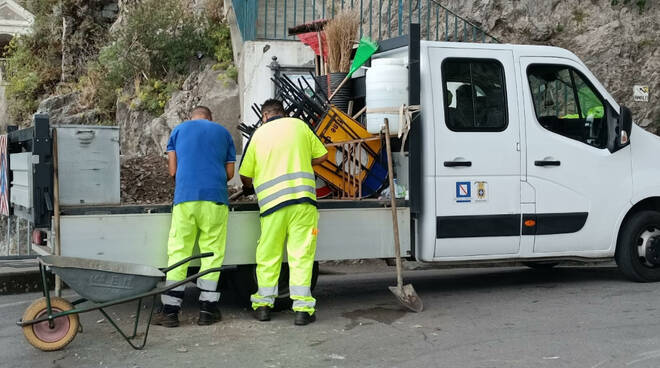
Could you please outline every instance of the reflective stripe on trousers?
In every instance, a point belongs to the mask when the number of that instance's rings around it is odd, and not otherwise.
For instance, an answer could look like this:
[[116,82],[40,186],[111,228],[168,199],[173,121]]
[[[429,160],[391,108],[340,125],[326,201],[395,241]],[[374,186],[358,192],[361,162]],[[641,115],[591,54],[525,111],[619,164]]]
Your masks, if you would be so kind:
[[251,295],[251,300],[253,309],[263,306],[267,306],[271,308],[274,306],[275,299],[278,294],[278,286],[276,285],[271,287],[259,287],[256,293]]
[[298,286],[290,285],[290,293],[293,303],[292,310],[297,311],[308,312],[309,314],[313,314],[315,310],[316,300],[311,295],[311,291],[310,286]]
[[[183,298],[185,289],[185,285],[181,285],[173,289],[169,290],[161,295],[162,304],[166,305],[170,305],[180,307],[182,303]],[[168,286],[176,283],[181,280],[166,280],[165,286]]]
[[200,301],[216,302],[219,301],[220,293],[216,291],[218,283],[217,281],[208,280],[199,278],[197,280],[197,287],[201,290],[199,298]]

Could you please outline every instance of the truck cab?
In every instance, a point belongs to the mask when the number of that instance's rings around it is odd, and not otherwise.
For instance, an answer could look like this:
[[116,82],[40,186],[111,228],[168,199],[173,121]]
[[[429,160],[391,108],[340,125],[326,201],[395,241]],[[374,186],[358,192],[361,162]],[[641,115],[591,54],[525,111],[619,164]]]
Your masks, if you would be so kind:
[[[637,281],[656,281],[660,279],[658,240],[660,233],[660,168],[654,158],[660,150],[660,138],[632,124],[629,109],[619,105],[576,55],[562,48],[500,44],[475,44],[421,41],[419,47],[421,119],[419,147],[420,169],[420,208],[415,224],[417,260],[428,262],[458,262],[512,260],[541,261],[610,259],[615,257],[624,274]],[[395,57],[394,51],[375,57]]]

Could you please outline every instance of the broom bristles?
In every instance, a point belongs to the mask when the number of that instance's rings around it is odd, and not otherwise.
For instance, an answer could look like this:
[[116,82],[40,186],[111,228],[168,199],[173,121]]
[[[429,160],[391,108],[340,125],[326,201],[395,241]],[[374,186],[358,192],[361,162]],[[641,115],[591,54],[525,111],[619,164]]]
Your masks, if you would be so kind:
[[339,72],[346,73],[350,72],[351,62],[351,56],[353,45],[355,42],[359,26],[359,13],[355,10],[344,10],[336,15],[333,19],[328,22],[324,28],[326,34],[326,38],[328,46],[328,65],[331,73],[335,73]]

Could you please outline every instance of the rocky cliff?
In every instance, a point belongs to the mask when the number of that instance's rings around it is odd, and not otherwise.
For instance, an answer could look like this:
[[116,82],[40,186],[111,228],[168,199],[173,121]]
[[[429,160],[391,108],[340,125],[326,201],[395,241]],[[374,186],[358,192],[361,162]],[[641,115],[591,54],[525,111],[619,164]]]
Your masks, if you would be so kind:
[[[660,21],[660,1],[604,0],[516,0],[445,0],[441,3],[484,29],[505,43],[554,45],[568,49],[578,55],[618,102],[631,108],[635,122],[657,134],[660,128]],[[634,102],[632,86],[637,84],[650,86],[649,102]]]
[[121,136],[121,153],[127,156],[161,154],[165,152],[168,138],[172,129],[181,122],[188,119],[189,112],[197,105],[207,106],[212,112],[214,121],[218,122],[230,130],[235,142],[241,142],[239,133],[236,127],[240,121],[240,107],[237,84],[232,80],[224,76],[223,72],[214,70],[212,60],[202,60],[191,67],[190,73],[182,85],[181,89],[173,92],[172,96],[165,106],[163,115],[155,116],[144,110],[131,108],[130,102],[119,100],[117,106],[116,121],[120,128]]

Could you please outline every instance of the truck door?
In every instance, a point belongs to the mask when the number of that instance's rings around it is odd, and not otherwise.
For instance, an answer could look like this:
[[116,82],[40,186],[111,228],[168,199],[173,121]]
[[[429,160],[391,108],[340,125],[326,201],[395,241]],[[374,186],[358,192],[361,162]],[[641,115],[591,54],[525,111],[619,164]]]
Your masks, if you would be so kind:
[[607,119],[618,119],[618,106],[583,65],[568,59],[528,57],[520,57],[525,109],[527,159],[526,163],[527,181],[535,193],[535,214],[523,213],[523,218],[536,226],[523,228],[523,235],[535,235],[533,255],[584,252],[590,251],[603,256],[614,246],[618,231],[617,224],[632,195],[630,145],[612,154],[607,148],[608,136]]
[[521,160],[517,96],[512,51],[504,50],[441,47],[428,49],[433,89],[433,113],[435,128],[436,243],[434,258],[511,255],[518,253],[520,244],[521,220],[520,200]]

